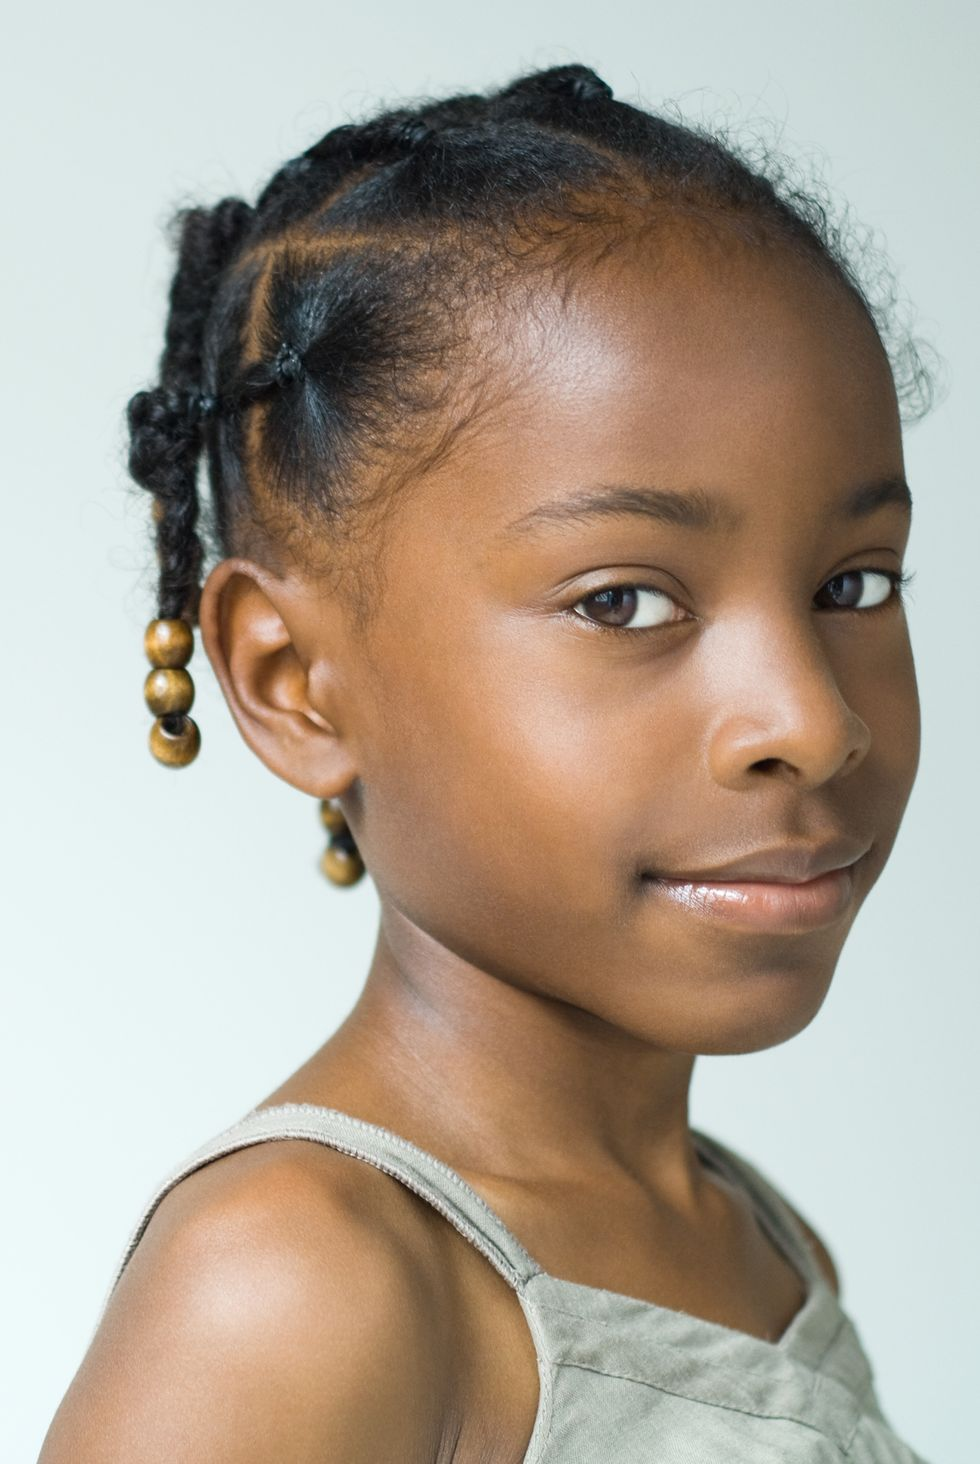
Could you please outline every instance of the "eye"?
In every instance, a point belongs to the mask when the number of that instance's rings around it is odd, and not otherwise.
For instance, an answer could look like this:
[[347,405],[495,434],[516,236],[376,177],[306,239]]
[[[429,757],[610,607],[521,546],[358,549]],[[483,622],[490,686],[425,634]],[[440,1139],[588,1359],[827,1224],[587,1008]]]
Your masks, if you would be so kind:
[[[572,607],[572,612],[600,629],[649,629],[669,623],[674,602],[666,592],[657,588],[632,585],[608,586],[586,596]],[[605,619],[596,621],[589,615],[578,614],[578,606],[594,605]]]
[[[656,587],[625,584],[605,587],[582,598],[571,607],[571,613],[600,630],[645,630],[681,623],[671,612],[677,608],[676,602],[663,590]],[[830,603],[817,606],[822,609],[873,611],[903,599],[903,590],[913,581],[914,573],[866,568],[846,571],[829,579],[817,594],[815,601],[826,592]],[[581,614],[579,607],[593,606],[593,612]],[[592,618],[596,610],[602,619]]]
[[830,604],[818,607],[851,610],[871,610],[902,598],[902,591],[911,581],[913,575],[875,569],[854,569],[832,577],[821,589],[815,599],[827,592],[830,598]]

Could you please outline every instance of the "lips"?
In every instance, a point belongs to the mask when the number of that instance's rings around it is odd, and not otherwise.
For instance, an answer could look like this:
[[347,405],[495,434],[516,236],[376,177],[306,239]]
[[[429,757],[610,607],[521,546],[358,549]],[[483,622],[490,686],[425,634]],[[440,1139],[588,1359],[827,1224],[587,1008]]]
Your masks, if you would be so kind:
[[715,885],[730,881],[757,881],[773,884],[805,883],[831,871],[845,868],[855,863],[869,851],[871,844],[845,836],[838,836],[818,844],[787,843],[750,853],[725,863],[690,871],[651,871],[646,877],[699,885]]
[[851,866],[827,872],[807,882],[690,882],[665,879],[652,881],[651,888],[670,905],[692,916],[747,929],[772,933],[792,934],[823,928],[840,920],[852,906],[855,884]]
[[823,928],[840,920],[852,907],[855,889],[854,866],[872,847],[841,836],[818,845],[785,844],[762,850],[711,868],[691,873],[644,875],[651,890],[675,908],[688,913],[752,930],[788,934]]

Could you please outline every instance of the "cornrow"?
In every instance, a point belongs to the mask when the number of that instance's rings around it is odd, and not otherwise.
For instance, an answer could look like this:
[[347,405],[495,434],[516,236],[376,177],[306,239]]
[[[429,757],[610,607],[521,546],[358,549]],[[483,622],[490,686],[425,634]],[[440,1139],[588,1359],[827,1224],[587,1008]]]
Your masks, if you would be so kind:
[[432,135],[435,126],[404,109],[397,109],[363,125],[345,124],[332,130],[298,157],[287,162],[265,187],[257,200],[256,212],[262,219],[256,235],[260,238],[273,236],[317,206],[353,172],[371,165],[385,164],[406,155]]
[[[572,63],[522,75],[495,91],[423,100],[333,128],[273,174],[252,206],[234,197],[177,215],[178,256],[158,385],[133,397],[128,409],[132,476],[155,495],[160,616],[195,620],[204,550],[198,531],[197,468],[206,446],[211,536],[216,553],[277,553],[279,531],[295,523],[306,530],[302,543],[323,545],[330,569],[347,579],[353,611],[364,622],[371,613],[373,559],[344,554],[355,543],[360,511],[409,474],[438,461],[467,422],[464,384],[468,305],[499,300],[502,284],[539,268],[569,268],[625,218],[682,207],[720,218],[750,241],[772,240],[807,258],[839,282],[864,309],[890,354],[899,400],[913,420],[928,410],[933,385],[912,337],[891,339],[894,290],[883,305],[873,304],[851,259],[843,230],[816,184],[810,192],[791,181],[778,157],[752,164],[723,138],[615,99],[610,86],[588,67]],[[381,469],[380,486],[368,494],[366,484]]]

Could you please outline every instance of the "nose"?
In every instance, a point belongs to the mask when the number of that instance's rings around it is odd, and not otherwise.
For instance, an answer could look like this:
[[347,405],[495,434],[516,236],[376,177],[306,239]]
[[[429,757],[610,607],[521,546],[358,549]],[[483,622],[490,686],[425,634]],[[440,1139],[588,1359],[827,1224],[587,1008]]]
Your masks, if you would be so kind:
[[815,624],[794,618],[777,624],[770,618],[750,629],[743,623],[732,627],[712,654],[720,658],[710,678],[718,696],[710,739],[709,758],[714,780],[730,789],[742,789],[755,784],[763,776],[782,778],[802,788],[816,788],[836,777],[849,775],[864,759],[872,741],[869,727],[846,701]]

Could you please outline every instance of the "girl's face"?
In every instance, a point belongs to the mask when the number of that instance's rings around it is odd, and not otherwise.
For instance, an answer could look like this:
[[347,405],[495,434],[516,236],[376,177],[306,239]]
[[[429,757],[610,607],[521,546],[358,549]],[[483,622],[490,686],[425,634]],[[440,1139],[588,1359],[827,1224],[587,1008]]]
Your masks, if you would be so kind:
[[[766,1048],[802,1030],[820,1007],[851,924],[888,858],[915,778],[919,744],[918,697],[905,613],[888,576],[900,572],[909,529],[899,417],[889,367],[871,327],[845,292],[782,252],[688,244],[678,255],[607,259],[563,297],[545,292],[484,339],[483,368],[509,384],[505,399],[460,442],[452,456],[395,504],[383,549],[384,587],[365,659],[350,644],[348,725],[362,798],[354,832],[385,906],[388,936],[405,958],[437,963],[443,980],[464,979],[467,964],[531,993],[542,993],[665,1050],[724,1053]],[[841,904],[818,919],[760,926],[703,900],[684,903],[652,876],[698,875],[755,855],[764,874],[773,850],[813,851],[833,841],[830,864],[855,862]]]

